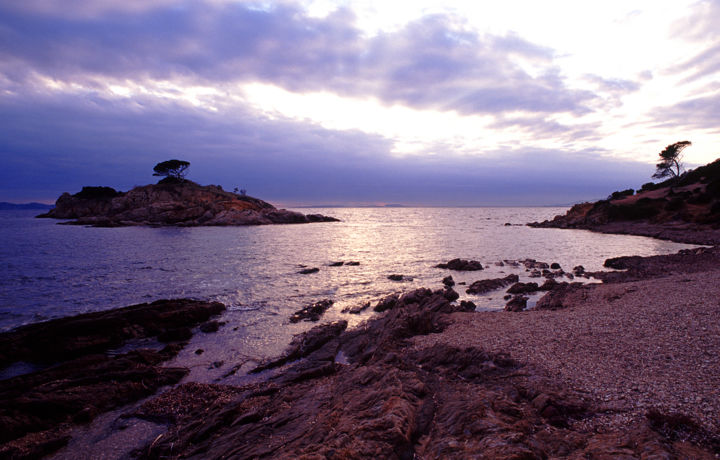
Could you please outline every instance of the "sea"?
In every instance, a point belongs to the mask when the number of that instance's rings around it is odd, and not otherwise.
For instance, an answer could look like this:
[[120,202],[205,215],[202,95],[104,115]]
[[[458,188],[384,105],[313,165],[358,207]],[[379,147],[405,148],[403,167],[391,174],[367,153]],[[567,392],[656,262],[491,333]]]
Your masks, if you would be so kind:
[[[0,332],[30,323],[168,298],[190,298],[220,301],[229,307],[221,319],[226,323],[215,335],[198,333],[179,360],[193,369],[190,380],[217,381],[227,374],[239,374],[260,360],[281,353],[292,337],[316,324],[307,322],[289,323],[292,313],[318,300],[329,299],[335,302],[320,321],[348,320],[351,328],[374,315],[371,308],[358,315],[342,311],[417,287],[441,288],[444,276],[451,275],[458,284],[515,273],[524,281],[530,280],[523,266],[515,267],[505,261],[529,259],[559,264],[567,271],[580,264],[588,271],[602,270],[606,258],[628,255],[651,255],[672,253],[694,246],[636,236],[599,234],[581,230],[527,228],[526,223],[548,219],[565,212],[566,208],[542,207],[495,207],[449,208],[395,207],[391,208],[327,208],[297,209],[304,213],[319,213],[339,218],[341,222],[239,227],[151,228],[147,227],[95,228],[60,224],[58,220],[34,218],[38,211],[0,211]],[[462,299],[474,301],[480,310],[500,311],[506,303],[503,290],[480,296],[466,294],[463,284],[455,286]],[[434,267],[453,258],[478,259],[486,269],[474,272],[456,272]],[[319,268],[315,274],[299,274],[305,268]],[[403,282],[387,279],[391,274],[403,275]],[[360,262],[356,265],[329,266],[339,262]]]

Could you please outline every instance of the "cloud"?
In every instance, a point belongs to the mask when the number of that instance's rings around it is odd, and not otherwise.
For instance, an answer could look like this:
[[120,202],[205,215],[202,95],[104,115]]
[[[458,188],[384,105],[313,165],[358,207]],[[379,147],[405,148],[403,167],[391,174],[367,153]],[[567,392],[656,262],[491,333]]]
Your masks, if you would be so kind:
[[0,173],[3,200],[53,200],[64,191],[75,192],[85,185],[107,185],[124,190],[152,181],[152,165],[169,158],[181,158],[191,162],[190,178],[199,182],[222,184],[227,190],[237,186],[272,202],[289,204],[402,202],[408,204],[441,205],[510,205],[565,204],[584,199],[599,198],[618,188],[645,180],[647,165],[609,160],[604,151],[570,154],[551,150],[516,149],[511,156],[501,149],[479,157],[444,154],[428,157],[395,157],[390,154],[392,143],[386,138],[350,131],[330,131],[309,123],[262,116],[249,109],[220,110],[214,113],[152,97],[141,100],[82,99],[63,95],[51,97],[41,94],[18,97],[5,96],[0,99],[0,114],[8,134],[0,140],[0,153],[5,161]]
[[108,78],[136,80],[144,78],[174,80],[215,85],[257,81],[269,82],[295,92],[328,91],[347,96],[377,98],[388,104],[401,104],[420,109],[453,110],[463,114],[501,113],[510,111],[587,113],[590,102],[596,97],[592,92],[570,89],[554,64],[552,50],[531,43],[514,34],[502,36],[479,35],[456,18],[436,15],[422,18],[395,32],[366,37],[355,25],[355,18],[349,10],[341,9],[323,18],[310,18],[299,8],[286,4],[278,4],[269,9],[254,8],[252,4],[183,2],[179,6],[163,7],[165,2],[155,2],[146,8],[136,1],[124,9],[109,1],[100,3],[94,15],[72,16],[65,13],[81,2],[72,4],[62,12],[42,7],[46,3],[34,1],[26,8],[1,6],[0,12],[0,70],[8,81],[22,82],[35,73],[63,81],[91,82]]
[[717,132],[720,125],[720,92],[716,88],[713,94],[692,98],[671,106],[656,108],[653,112],[653,119],[659,126],[691,129],[710,130]]

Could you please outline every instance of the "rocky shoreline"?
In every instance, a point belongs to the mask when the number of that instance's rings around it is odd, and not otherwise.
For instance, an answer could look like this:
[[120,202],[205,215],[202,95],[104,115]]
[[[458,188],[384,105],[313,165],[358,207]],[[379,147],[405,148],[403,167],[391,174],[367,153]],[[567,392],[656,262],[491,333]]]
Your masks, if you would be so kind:
[[[535,309],[519,312],[476,312],[465,302],[458,304],[448,278],[444,290],[418,289],[380,300],[373,310],[379,313],[353,330],[343,321],[321,324],[296,337],[283,355],[256,366],[252,383],[234,385],[190,383],[176,384],[188,370],[181,367],[163,367],[162,362],[175,355],[195,330],[216,331],[210,319],[223,305],[189,301],[164,301],[51,322],[62,326],[33,325],[0,335],[1,362],[36,361],[39,354],[61,364],[0,382],[5,439],[0,455],[10,458],[35,458],[62,448],[78,426],[84,426],[105,410],[124,407],[120,430],[133,420],[154,424],[161,434],[137,440],[133,452],[117,453],[142,458],[192,457],[203,458],[366,458],[716,458],[720,453],[720,399],[715,383],[720,376],[720,330],[717,322],[720,248],[700,248],[666,256],[609,258],[605,266],[623,271],[592,273],[606,284],[546,283],[548,291]],[[135,348],[107,354],[131,342],[150,338],[157,343],[154,349]],[[295,314],[311,321],[331,304],[325,301]],[[76,400],[78,393],[114,396],[93,398],[94,404]],[[528,259],[521,263],[534,269],[546,265]],[[48,412],[55,415],[40,422],[35,413]],[[70,333],[93,331],[93,337],[75,337]],[[60,459],[73,457],[72,451],[60,450]],[[173,387],[152,397],[164,385]]]

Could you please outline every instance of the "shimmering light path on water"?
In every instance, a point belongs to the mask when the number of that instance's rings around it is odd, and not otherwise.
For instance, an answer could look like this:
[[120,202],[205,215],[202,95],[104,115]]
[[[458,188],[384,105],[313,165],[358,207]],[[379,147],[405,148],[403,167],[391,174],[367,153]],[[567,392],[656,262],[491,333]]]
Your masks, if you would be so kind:
[[[152,228],[91,228],[57,225],[54,220],[32,218],[33,212],[4,212],[0,214],[0,270],[0,329],[8,329],[27,322],[173,297],[188,297],[219,300],[229,305],[227,334],[232,330],[233,350],[260,350],[268,355],[283,348],[291,334],[308,328],[307,323],[292,325],[286,320],[293,311],[325,297],[336,301],[324,320],[343,318],[355,322],[367,317],[342,314],[341,309],[374,300],[389,293],[420,287],[440,288],[442,278],[451,273],[458,282],[498,277],[510,272],[525,275],[524,270],[494,266],[494,261],[531,258],[547,262],[557,262],[567,269],[579,264],[590,270],[600,270],[604,259],[621,255],[648,255],[675,252],[688,246],[641,237],[597,234],[585,231],[528,228],[524,223],[546,219],[565,211],[561,208],[341,208],[302,210],[336,216],[343,222],[300,225],[246,227]],[[476,259],[488,267],[481,272],[461,273],[434,268],[435,264],[457,257]],[[467,296],[484,308],[498,308],[504,305],[501,292],[486,296]],[[306,275],[297,274],[302,265],[321,268],[318,273]],[[401,274],[414,279],[400,283],[386,279],[389,274]],[[333,261],[359,261],[359,266],[328,267]]]

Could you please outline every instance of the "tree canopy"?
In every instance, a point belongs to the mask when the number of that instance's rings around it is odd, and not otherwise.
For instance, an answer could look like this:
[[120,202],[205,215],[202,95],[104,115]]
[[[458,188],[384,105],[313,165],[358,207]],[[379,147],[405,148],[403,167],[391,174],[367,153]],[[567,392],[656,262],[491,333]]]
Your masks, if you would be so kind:
[[659,179],[670,176],[670,177],[675,178],[679,177],[682,167],[682,151],[687,147],[691,145],[691,141],[681,141],[667,146],[663,151],[659,153],[660,160],[656,165],[656,171],[652,177]]
[[187,173],[187,170],[190,165],[190,163],[186,161],[174,159],[164,161],[155,165],[153,176],[159,176],[170,177],[182,181]]

